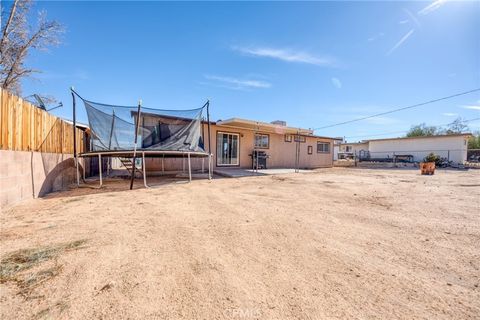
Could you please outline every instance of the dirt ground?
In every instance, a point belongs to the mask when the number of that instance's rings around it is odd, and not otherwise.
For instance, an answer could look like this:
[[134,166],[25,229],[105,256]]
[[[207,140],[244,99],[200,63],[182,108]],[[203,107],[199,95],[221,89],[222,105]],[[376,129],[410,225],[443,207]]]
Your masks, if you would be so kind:
[[433,176],[421,176],[417,170],[389,170],[334,168],[305,173],[232,179],[196,180],[191,183],[164,183],[150,189],[143,189],[139,180],[137,190],[127,191],[127,181],[108,182],[106,188],[100,190],[81,188],[22,203],[1,213],[1,248],[0,319],[362,319],[480,319],[480,170],[460,171],[439,171]]

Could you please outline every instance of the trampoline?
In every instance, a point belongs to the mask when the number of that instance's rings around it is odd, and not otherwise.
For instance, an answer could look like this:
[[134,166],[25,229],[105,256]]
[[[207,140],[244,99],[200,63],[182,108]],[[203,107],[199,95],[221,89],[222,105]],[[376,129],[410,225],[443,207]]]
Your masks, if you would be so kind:
[[[109,157],[118,157],[130,173],[130,188],[132,190],[136,172],[140,171],[143,176],[144,187],[148,187],[147,180],[145,159],[153,157],[188,159],[188,179],[192,181],[192,173],[191,158],[202,158],[202,171],[204,171],[204,159],[208,158],[208,180],[212,177],[212,159],[210,147],[210,137],[209,100],[200,108],[185,110],[178,110],[156,109],[143,107],[141,101],[135,106],[121,106],[94,102],[83,98],[72,87],[71,91],[73,103],[73,127],[76,128],[76,98],[80,99],[85,106],[90,130],[90,142],[86,152],[76,154],[76,134],[74,129],[74,155],[77,172],[77,185],[80,185],[78,158],[98,157],[100,187],[103,183],[102,168],[102,158]],[[208,153],[205,149],[204,116],[206,112]],[[137,168],[137,160],[141,158],[142,171]],[[123,162],[130,158],[131,169]],[[83,175],[85,179],[85,168]]]

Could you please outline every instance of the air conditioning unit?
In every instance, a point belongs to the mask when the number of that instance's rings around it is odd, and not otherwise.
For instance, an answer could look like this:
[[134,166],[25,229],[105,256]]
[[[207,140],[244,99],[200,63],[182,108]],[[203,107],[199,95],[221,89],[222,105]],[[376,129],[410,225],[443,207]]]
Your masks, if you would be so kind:
[[283,126],[287,126],[287,125],[286,121],[280,120],[274,120],[276,121],[272,121],[271,124]]

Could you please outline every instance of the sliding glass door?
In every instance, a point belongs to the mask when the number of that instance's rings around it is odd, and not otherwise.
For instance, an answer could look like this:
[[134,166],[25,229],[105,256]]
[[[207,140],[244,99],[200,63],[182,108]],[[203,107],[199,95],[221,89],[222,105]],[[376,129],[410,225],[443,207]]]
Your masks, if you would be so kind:
[[217,132],[217,166],[239,166],[239,134],[231,133]]

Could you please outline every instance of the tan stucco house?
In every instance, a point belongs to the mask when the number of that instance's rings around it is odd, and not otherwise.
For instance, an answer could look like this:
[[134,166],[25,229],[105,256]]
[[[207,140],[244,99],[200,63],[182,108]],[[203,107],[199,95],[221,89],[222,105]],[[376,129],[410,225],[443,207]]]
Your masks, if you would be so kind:
[[[252,154],[254,150],[262,151],[267,155],[266,168],[292,168],[309,169],[333,166],[333,138],[314,135],[313,130],[300,128],[290,127],[283,121],[275,121],[271,123],[237,118],[226,119],[210,123],[210,139],[208,139],[208,124],[204,122],[202,130],[205,138],[205,151],[211,150],[214,169],[239,168],[252,168]],[[164,170],[168,171],[181,169],[185,162],[181,159],[169,159],[153,158],[148,160],[146,167],[148,171]],[[200,159],[194,159],[192,165],[196,170],[205,165]],[[209,140],[212,145],[210,149],[208,144]]]
[[[298,168],[309,168],[330,167],[333,163],[333,139],[314,135],[312,130],[290,127],[280,121],[270,123],[234,118],[226,120],[219,121],[212,126],[215,139],[210,140],[215,142],[215,148],[213,152],[215,156],[215,167],[236,166],[244,168],[251,167],[251,155],[253,150],[262,150],[268,155],[267,168],[294,168],[298,160]],[[232,158],[228,152],[233,151]]]

